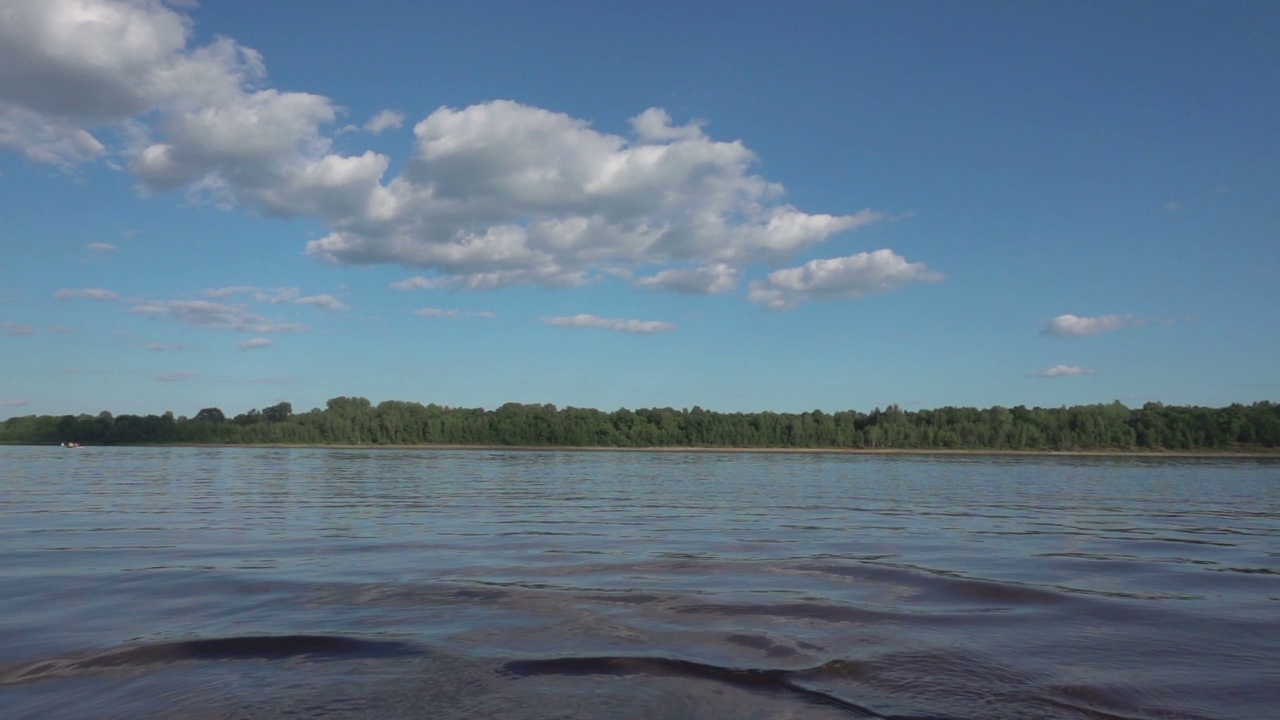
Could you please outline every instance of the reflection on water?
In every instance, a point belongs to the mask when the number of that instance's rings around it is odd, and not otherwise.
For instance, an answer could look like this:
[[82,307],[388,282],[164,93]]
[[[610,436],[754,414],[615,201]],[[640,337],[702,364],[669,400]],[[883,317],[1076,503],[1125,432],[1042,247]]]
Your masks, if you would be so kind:
[[9,717],[500,717],[563,718],[631,717],[1102,718],[1280,718],[1280,464],[1274,461],[976,456],[900,456],[407,450],[338,450],[0,447],[0,702]]

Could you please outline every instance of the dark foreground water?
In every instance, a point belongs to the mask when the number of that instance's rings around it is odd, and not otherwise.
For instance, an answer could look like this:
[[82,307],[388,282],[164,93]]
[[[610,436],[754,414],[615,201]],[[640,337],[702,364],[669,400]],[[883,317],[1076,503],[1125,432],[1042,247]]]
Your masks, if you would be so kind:
[[6,718],[792,718],[1280,719],[1280,464],[1275,461],[579,452],[0,447],[0,715]]

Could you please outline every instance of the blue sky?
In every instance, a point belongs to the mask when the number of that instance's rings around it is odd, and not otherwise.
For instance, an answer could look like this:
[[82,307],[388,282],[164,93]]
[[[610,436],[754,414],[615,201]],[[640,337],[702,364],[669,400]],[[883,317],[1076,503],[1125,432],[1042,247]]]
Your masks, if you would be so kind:
[[302,411],[340,394],[488,408],[510,401],[597,407],[699,406],[727,411],[1110,403],[1224,404],[1280,398],[1280,7],[1273,3],[937,3],[933,2],[461,3],[292,1],[0,0],[0,416],[108,411],[189,415],[208,405],[236,413],[286,400]]

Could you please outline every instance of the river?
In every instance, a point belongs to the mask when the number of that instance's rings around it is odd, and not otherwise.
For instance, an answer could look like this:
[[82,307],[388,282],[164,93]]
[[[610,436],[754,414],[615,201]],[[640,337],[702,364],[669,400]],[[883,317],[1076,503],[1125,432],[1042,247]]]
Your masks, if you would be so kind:
[[827,718],[1106,720],[1253,720],[1280,717],[1280,461],[1261,459],[368,449],[0,447],[0,707],[7,718]]

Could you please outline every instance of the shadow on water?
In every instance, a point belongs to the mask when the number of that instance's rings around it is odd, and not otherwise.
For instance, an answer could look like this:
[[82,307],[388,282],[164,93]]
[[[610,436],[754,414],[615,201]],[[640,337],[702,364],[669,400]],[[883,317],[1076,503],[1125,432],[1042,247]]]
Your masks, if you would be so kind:
[[186,640],[115,648],[95,653],[69,656],[26,663],[8,668],[0,668],[0,685],[22,684],[62,678],[84,673],[180,663],[237,660],[279,660],[302,657],[321,660],[327,659],[387,658],[422,654],[422,650],[401,642],[371,640],[340,636],[310,635],[282,635],[278,636],[248,636]]
[[[88,653],[71,654],[0,668],[0,685],[19,686],[94,675],[156,673],[171,667],[212,663],[293,661],[295,669],[312,678],[345,678],[339,683],[323,682],[304,698],[261,696],[254,712],[264,717],[291,715],[290,707],[303,700],[309,712],[335,717],[363,716],[390,701],[387,717],[411,717],[403,712],[418,705],[412,699],[425,680],[435,693],[461,692],[460,697],[434,698],[434,702],[451,701],[462,714],[447,711],[439,716],[464,717],[486,703],[516,703],[532,700],[537,695],[511,694],[485,682],[484,677],[520,681],[553,679],[624,678],[635,684],[636,698],[647,694],[638,687],[660,680],[690,681],[830,710],[863,720],[975,720],[982,718],[1046,717],[1091,720],[1149,720],[1169,718],[1207,720],[1206,716],[1189,712],[1151,714],[1140,698],[1120,687],[1077,685],[1041,685],[1024,678],[1022,691],[1005,694],[991,684],[999,668],[978,663],[964,674],[976,686],[955,696],[986,695],[986,713],[974,715],[972,706],[956,714],[896,713],[844,698],[855,685],[883,702],[887,697],[875,687],[907,672],[914,675],[915,694],[946,702],[933,691],[941,688],[939,675],[956,679],[957,667],[947,667],[948,659],[925,654],[885,656],[874,659],[835,659],[807,668],[736,667],[661,656],[628,655],[568,656],[462,663],[416,643],[335,635],[256,635],[182,640],[124,646]],[[380,684],[376,678],[352,673],[354,667],[336,663],[387,660],[410,674],[392,686]],[[732,635],[725,639],[734,644],[766,649],[772,646],[763,636]],[[183,698],[188,711],[211,711],[196,689]],[[690,695],[715,704],[726,702],[717,691]],[[234,712],[209,717],[241,717]],[[844,687],[840,694],[823,686]],[[725,709],[741,707],[728,700]],[[142,707],[143,716],[154,708]],[[338,687],[340,696],[329,697]]]

